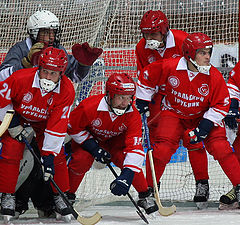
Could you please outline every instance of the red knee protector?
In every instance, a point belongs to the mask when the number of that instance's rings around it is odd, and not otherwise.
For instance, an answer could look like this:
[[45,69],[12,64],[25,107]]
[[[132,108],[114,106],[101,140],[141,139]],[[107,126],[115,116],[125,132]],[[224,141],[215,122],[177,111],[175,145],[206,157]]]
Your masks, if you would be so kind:
[[5,193],[15,193],[15,189],[17,182],[19,172],[20,160],[14,160],[0,159],[0,192]]

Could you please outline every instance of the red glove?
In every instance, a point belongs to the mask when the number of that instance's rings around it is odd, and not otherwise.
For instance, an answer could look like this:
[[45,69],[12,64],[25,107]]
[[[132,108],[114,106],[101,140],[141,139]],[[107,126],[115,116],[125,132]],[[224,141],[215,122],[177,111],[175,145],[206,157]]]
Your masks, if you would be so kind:
[[104,50],[100,48],[90,47],[88,43],[86,42],[82,44],[74,44],[72,47],[72,53],[76,60],[82,65],[91,66],[100,55],[101,55],[103,51]]

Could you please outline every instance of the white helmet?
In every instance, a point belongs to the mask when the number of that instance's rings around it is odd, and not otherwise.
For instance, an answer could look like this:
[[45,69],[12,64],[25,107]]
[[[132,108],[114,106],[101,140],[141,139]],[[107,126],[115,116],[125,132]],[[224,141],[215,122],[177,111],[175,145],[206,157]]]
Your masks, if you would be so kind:
[[59,20],[52,12],[46,10],[42,10],[34,13],[34,14],[30,16],[27,22],[27,31],[31,38],[35,41],[37,40],[38,34],[40,28],[47,28],[56,29],[58,33],[60,29],[60,25]]

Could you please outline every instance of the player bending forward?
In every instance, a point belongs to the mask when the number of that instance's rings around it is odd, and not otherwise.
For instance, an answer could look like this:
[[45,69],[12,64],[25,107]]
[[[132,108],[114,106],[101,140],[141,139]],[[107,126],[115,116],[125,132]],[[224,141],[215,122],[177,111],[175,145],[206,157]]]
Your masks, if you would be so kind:
[[[0,156],[0,192],[2,192],[1,205],[1,212],[8,221],[15,213],[15,198],[14,194],[19,172],[19,163],[22,158],[25,145],[22,138],[29,135],[25,128],[26,124],[34,129],[43,165],[44,180],[48,182],[50,176],[54,176],[54,180],[64,193],[69,189],[68,174],[64,151],[62,146],[66,133],[70,110],[73,103],[75,92],[70,80],[64,75],[67,65],[67,57],[64,51],[53,47],[49,47],[44,50],[40,56],[39,61],[39,67],[20,70],[14,73],[4,81],[0,82],[0,115],[3,116],[5,111],[10,108],[13,108],[19,116],[19,124],[15,121],[3,135],[1,139],[2,146]],[[70,211],[57,191],[53,189],[54,194],[55,210],[60,214],[70,219]]]
[[[164,171],[167,164],[177,149],[179,141],[187,129],[191,130],[189,134],[191,138],[191,143],[197,143],[203,141],[207,150],[219,163],[225,173],[236,188],[235,190],[238,202],[240,202],[240,165],[227,140],[223,119],[227,115],[229,108],[229,95],[226,84],[220,72],[210,64],[210,59],[213,45],[211,40],[207,35],[200,33],[192,33],[183,41],[183,53],[184,57],[179,57],[172,59],[167,59],[162,62],[155,62],[146,67],[139,77],[136,96],[140,99],[150,101],[156,87],[160,87],[161,85],[165,85],[166,94],[163,100],[163,105],[154,137],[154,150],[153,152],[154,164],[159,166],[156,172],[157,181],[159,181]],[[154,186],[150,182],[149,186]]]
[[113,73],[106,82],[106,94],[90,97],[84,100],[71,112],[68,133],[73,138],[72,145],[72,159],[69,164],[69,179],[70,187],[69,196],[73,196],[80,184],[85,174],[90,168],[94,160],[102,163],[106,163],[110,160],[122,170],[120,175],[111,183],[110,188],[112,193],[119,196],[127,194],[132,184],[139,194],[138,205],[142,207],[149,214],[158,210],[156,203],[150,196],[151,193],[149,189],[145,178],[142,169],[145,154],[143,150],[142,143],[141,116],[135,107],[132,105],[135,92],[135,83],[126,73],[119,74]]
[[[143,37],[136,46],[137,65],[138,75],[142,71],[144,67],[158,60],[161,60],[169,58],[174,58],[179,56],[183,56],[182,47],[183,42],[188,35],[186,32],[180,30],[170,29],[168,20],[165,14],[159,10],[155,11],[149,10],[143,16],[140,25],[140,27]],[[207,206],[207,201],[209,197],[208,170],[207,154],[202,142],[193,144],[189,143],[188,130],[183,137],[183,144],[188,150],[189,158],[196,182],[196,191],[194,199],[199,209]],[[150,138],[154,137],[156,131],[155,131],[159,117],[161,108],[162,99],[164,95],[164,89],[159,89],[153,96],[150,102],[137,99],[137,106],[140,110],[140,113],[150,112],[150,116],[148,118],[148,123],[150,134]],[[151,179],[152,179],[150,166],[147,153],[146,169],[148,183],[152,183]],[[155,164],[156,170],[158,170],[158,164]]]
[[[29,35],[26,39],[16,43],[9,51],[0,67],[0,81],[7,79],[12,73],[24,68],[31,68],[37,65],[40,53],[47,47],[52,46],[59,49],[63,49],[66,52],[65,48],[61,44],[61,26],[58,18],[51,12],[47,10],[40,10],[32,14],[28,19],[26,28]],[[34,207],[37,208],[40,217],[44,216],[46,217],[54,215],[52,208],[53,203],[51,190],[49,192],[49,185],[42,182],[41,175],[39,175],[39,165],[35,162],[33,169],[26,162],[31,162],[25,157],[29,155],[25,153],[21,163],[24,167],[26,171],[31,172],[27,178],[21,169],[21,171],[16,191],[16,218],[19,214],[23,214],[28,208],[29,197],[31,199]],[[82,44],[75,44],[72,48],[73,55],[67,54],[67,59],[68,63],[64,74],[70,78],[74,82],[80,82],[83,78],[87,76],[90,67],[102,52],[102,49],[90,47],[87,43]],[[40,191],[42,195],[38,195]]]
[[[240,89],[240,63],[239,61],[230,73],[230,76],[227,84],[230,96],[231,102],[229,111],[227,115],[224,120],[229,129],[236,130],[237,128],[237,134],[236,138],[233,143],[233,146],[234,150],[240,164],[240,128],[238,125],[237,120],[239,117],[239,111]],[[235,188],[237,187],[233,187],[227,194],[221,196],[221,197],[219,201],[219,209],[232,209],[239,208],[239,206],[237,198]]]

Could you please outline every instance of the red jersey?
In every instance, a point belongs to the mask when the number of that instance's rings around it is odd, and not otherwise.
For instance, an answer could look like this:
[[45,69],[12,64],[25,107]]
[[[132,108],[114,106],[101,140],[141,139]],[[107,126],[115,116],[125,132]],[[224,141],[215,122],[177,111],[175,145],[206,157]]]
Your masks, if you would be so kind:
[[188,70],[187,65],[187,60],[183,57],[178,57],[176,58],[172,58],[153,63],[144,68],[139,77],[137,84],[137,88],[136,97],[145,100],[150,101],[152,96],[156,89],[162,85],[166,85],[166,95],[163,101],[163,106],[162,110],[170,110],[172,111],[181,118],[190,119],[201,117],[201,116],[214,122],[214,123],[221,124],[222,120],[226,115],[229,109],[229,95],[226,84],[221,73],[216,68],[212,66],[208,74],[205,74]]
[[[122,135],[124,137],[122,141],[124,144],[124,148],[123,150],[126,155],[123,166],[131,168],[134,171],[138,172],[141,170],[145,155],[143,150],[142,143],[142,132],[141,130],[142,124],[140,115],[135,106],[132,106],[127,112],[120,116],[116,116],[113,112],[109,111],[109,108],[104,96],[104,94],[96,96],[92,96],[80,102],[80,104],[71,112],[70,116],[70,120],[68,132],[77,144],[82,144],[86,140],[93,137],[94,139],[98,140],[100,146],[104,145],[106,141],[117,136]],[[114,148],[114,145],[109,147]]]
[[230,98],[234,98],[238,100],[239,102],[240,100],[240,62],[238,62],[230,73],[230,78],[229,76],[228,82],[227,84],[230,96]]
[[142,69],[149,64],[158,60],[163,59],[174,57],[181,56],[183,55],[182,50],[182,46],[183,42],[188,35],[186,32],[179,30],[169,30],[169,33],[167,37],[165,50],[161,52],[156,50],[153,50],[146,48],[145,49],[146,41],[143,37],[136,46],[137,65],[138,75]]
[[15,72],[8,78],[4,81],[0,82],[0,107],[2,112],[11,105],[16,112],[18,114],[25,120],[34,126],[43,127],[44,131],[44,141],[42,150],[47,151],[51,151],[57,154],[60,152],[66,133],[70,110],[74,100],[75,94],[73,86],[70,80],[64,75],[61,79],[56,89],[51,92],[44,92],[40,87],[39,82],[38,67],[27,69],[22,69]]

